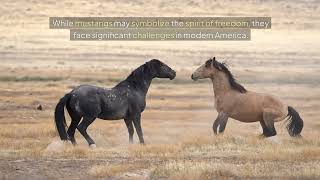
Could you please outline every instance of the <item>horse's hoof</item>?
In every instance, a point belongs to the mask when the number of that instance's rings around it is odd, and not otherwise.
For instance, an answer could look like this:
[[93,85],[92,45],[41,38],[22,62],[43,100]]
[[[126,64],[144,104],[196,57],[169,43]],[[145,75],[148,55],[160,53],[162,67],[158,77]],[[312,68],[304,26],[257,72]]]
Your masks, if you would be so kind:
[[95,149],[97,146],[95,144],[91,144],[88,146],[92,149]]

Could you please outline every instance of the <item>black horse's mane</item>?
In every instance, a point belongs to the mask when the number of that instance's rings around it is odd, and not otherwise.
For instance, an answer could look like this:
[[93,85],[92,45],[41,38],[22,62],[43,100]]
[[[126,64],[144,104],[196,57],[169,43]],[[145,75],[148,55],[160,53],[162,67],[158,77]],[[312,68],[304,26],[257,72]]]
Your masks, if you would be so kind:
[[246,93],[247,91],[242,85],[237,82],[233,75],[229,70],[227,67],[227,64],[223,62],[221,63],[215,60],[215,57],[206,61],[206,66],[208,67],[212,64],[214,67],[220,71],[224,72],[227,76],[230,84],[232,88],[240,92],[241,93]]
[[142,78],[146,76],[146,73],[144,72],[148,71],[146,65],[147,67],[146,63],[140,66],[136,69],[132,71],[130,75],[126,78],[126,81],[133,82],[135,82],[136,84],[136,82],[141,80]]

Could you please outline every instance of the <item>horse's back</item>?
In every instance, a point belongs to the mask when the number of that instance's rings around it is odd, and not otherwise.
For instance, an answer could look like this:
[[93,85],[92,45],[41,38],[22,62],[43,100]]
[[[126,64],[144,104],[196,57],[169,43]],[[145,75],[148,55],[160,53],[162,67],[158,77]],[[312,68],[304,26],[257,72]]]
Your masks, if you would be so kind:
[[104,90],[105,89],[96,86],[88,85],[80,85],[72,90],[70,94],[71,94],[71,98],[69,103],[71,108],[81,116],[97,116],[101,111],[101,97],[100,97]]
[[71,94],[80,95],[90,95],[90,94],[92,95],[96,93],[101,93],[101,92],[110,90],[112,89],[106,89],[101,87],[90,85],[82,85],[75,87],[71,92]]
[[266,110],[273,110],[271,111],[278,113],[276,114],[281,114],[286,115],[287,111],[287,107],[286,104],[281,101],[281,99],[273,95],[269,94],[252,92],[247,92],[249,93],[243,94],[246,100],[242,101],[244,102],[248,105],[243,104],[242,107],[247,109],[247,111],[252,112],[257,119],[258,120]]
[[274,120],[276,121],[280,121],[284,119],[287,116],[288,112],[288,105],[285,103],[279,98],[275,96],[267,94],[264,99],[263,108],[264,106],[264,111],[270,111],[274,114],[278,115],[280,117],[276,119]]
[[77,87],[71,92],[72,96],[70,103],[73,108],[79,115],[84,116],[84,115],[93,116],[101,119],[110,120],[114,120],[123,119],[127,113],[128,109],[128,102],[127,93],[126,89],[122,89],[116,88],[108,89],[95,86],[87,85],[82,85]]
[[231,94],[224,99],[221,110],[226,112],[233,118],[243,122],[251,122],[260,121],[262,117],[262,115],[265,109],[274,109],[280,113],[286,113],[286,105],[278,98],[272,95],[266,94],[249,91],[245,93],[240,93],[236,92]]
[[274,107],[277,108],[281,108],[282,106],[286,106],[286,104],[279,98],[273,95],[267,94],[265,94],[263,105],[266,108],[270,108]]

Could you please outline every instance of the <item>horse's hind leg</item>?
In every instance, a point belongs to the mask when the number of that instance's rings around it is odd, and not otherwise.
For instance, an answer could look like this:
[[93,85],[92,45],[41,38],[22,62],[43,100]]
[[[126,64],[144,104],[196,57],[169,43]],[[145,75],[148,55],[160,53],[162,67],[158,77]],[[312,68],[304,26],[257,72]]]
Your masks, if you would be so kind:
[[267,137],[275,136],[277,133],[274,126],[274,123],[278,116],[278,113],[271,109],[265,109],[263,113],[263,121],[260,121],[260,123],[263,129],[263,134],[266,138]]
[[77,128],[79,131],[81,133],[88,143],[90,147],[95,147],[95,143],[89,135],[88,136],[87,129],[88,127],[96,118],[83,117],[83,119],[80,124],[79,124]]
[[260,124],[263,130],[262,136],[267,137],[269,137],[272,133],[272,131],[271,133],[268,127],[267,127],[263,119],[262,121],[261,119]]
[[76,145],[76,141],[74,136],[75,132],[76,129],[81,119],[81,117],[74,112],[72,110],[68,104],[67,107],[66,105],[67,109],[67,110],[71,118],[71,123],[67,131],[69,137],[71,142],[72,142],[73,145]]

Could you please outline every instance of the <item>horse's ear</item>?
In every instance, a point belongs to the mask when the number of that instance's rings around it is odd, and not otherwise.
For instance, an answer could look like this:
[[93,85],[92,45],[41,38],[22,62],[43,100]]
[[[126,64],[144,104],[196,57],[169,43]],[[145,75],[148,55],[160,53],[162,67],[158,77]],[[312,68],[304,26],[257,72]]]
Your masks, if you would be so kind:
[[219,70],[222,71],[222,66],[224,66],[224,64],[217,61],[215,57],[214,56],[212,62],[213,60],[213,66]]

